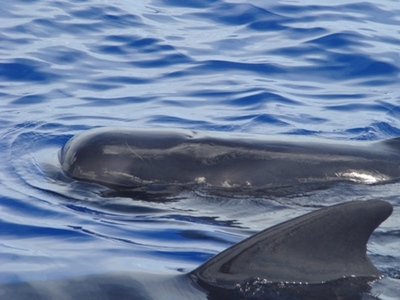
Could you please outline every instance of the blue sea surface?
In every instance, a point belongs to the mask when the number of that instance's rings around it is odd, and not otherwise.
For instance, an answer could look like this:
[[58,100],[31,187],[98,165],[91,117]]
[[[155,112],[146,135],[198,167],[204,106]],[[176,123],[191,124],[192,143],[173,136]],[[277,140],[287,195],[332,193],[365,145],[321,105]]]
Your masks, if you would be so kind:
[[312,0],[301,1],[173,0],[116,1],[112,0],[35,0],[13,0],[2,3],[0,10],[0,151],[0,283],[45,279],[67,278],[80,275],[132,270],[182,273],[193,269],[220,251],[260,230],[323,206],[351,200],[381,198],[393,203],[395,213],[373,235],[368,246],[368,255],[387,278],[375,286],[372,293],[380,299],[397,299],[400,292],[400,184],[339,186],[289,198],[220,197],[188,192],[175,201],[156,203],[123,198],[109,199],[100,196],[92,186],[69,179],[61,170],[57,152],[72,136],[90,128],[102,126],[121,126],[149,128],[169,128],[248,133],[264,135],[286,134],[298,138],[311,136],[342,140],[382,140],[400,136],[400,7],[398,1]]

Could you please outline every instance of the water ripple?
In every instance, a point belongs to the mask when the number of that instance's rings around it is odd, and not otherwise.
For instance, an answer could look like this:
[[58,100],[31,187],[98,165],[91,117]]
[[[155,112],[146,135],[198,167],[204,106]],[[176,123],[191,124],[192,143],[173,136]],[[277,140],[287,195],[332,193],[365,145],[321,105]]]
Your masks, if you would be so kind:
[[[399,90],[400,68],[400,10],[396,1],[358,1],[344,0],[326,3],[315,1],[283,1],[167,0],[123,1],[87,0],[83,1],[15,0],[2,3],[0,33],[0,112],[0,163],[1,200],[0,205],[0,260],[2,267],[1,281],[14,281],[136,269],[163,271],[181,269],[190,270],[215,253],[257,231],[318,207],[355,199],[383,198],[396,205],[393,217],[383,224],[370,247],[371,258],[387,276],[397,281],[399,238],[394,234],[399,226],[398,186],[339,186],[326,191],[315,191],[293,198],[258,199],[216,197],[199,193],[186,193],[177,201],[157,203],[121,198],[101,197],[104,187],[75,181],[62,173],[56,153],[70,137],[84,130],[98,126],[175,127],[199,130],[242,132],[265,134],[290,134],[295,140],[299,136],[319,136],[349,140],[376,140],[400,136],[400,101]],[[382,283],[384,290],[395,290],[397,285],[391,281]]]

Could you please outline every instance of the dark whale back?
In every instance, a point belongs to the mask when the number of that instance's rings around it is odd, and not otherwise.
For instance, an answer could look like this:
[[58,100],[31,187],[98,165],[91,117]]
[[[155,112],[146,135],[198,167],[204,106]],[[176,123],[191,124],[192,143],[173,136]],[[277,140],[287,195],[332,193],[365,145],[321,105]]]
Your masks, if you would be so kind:
[[333,182],[344,181],[368,183],[379,183],[396,180],[400,177],[400,155],[399,138],[377,143],[365,142],[353,142],[339,143],[326,140],[304,139],[295,142],[286,137],[275,140],[265,137],[246,135],[235,137],[231,134],[215,134],[182,130],[154,130],[122,128],[101,128],[87,131],[72,138],[63,148],[60,153],[60,161],[63,169],[71,178],[98,183],[120,191],[129,191],[146,188],[150,191],[154,186],[175,187],[186,189],[199,185],[217,189],[248,193],[259,191],[268,193],[276,189],[300,190],[299,185],[325,186]]
[[70,300],[95,300],[132,299],[161,300],[165,299],[184,300],[188,299],[215,300],[232,300],[257,299],[280,300],[286,299],[297,300],[315,300],[362,299],[361,294],[370,290],[368,282],[380,278],[381,274],[372,264],[366,254],[366,244],[372,231],[392,213],[392,206],[387,202],[377,200],[348,202],[320,209],[269,228],[229,248],[215,256],[193,271],[185,275],[171,276],[133,272],[128,273],[96,275],[62,280],[51,280],[3,285],[0,285],[0,299],[5,300],[57,299]]
[[340,281],[345,279],[360,282],[365,282],[380,278],[381,274],[370,261],[366,253],[368,240],[373,231],[392,213],[393,208],[388,202],[378,200],[356,201],[344,203],[321,209],[277,225],[261,232],[237,244],[212,258],[190,274],[205,286],[221,288],[225,290],[244,290],[254,287],[260,288],[271,285],[275,288],[280,284],[288,284],[297,288],[305,284],[310,288],[314,285],[320,287],[321,284]]

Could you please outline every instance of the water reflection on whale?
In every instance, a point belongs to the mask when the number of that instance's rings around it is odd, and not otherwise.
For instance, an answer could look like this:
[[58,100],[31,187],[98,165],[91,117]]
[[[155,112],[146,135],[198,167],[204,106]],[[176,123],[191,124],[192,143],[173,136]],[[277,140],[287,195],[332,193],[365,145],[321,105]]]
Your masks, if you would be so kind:
[[63,170],[71,177],[80,180],[99,183],[112,189],[108,196],[126,196],[131,197],[149,195],[166,195],[189,189],[206,187],[208,192],[223,194],[276,195],[280,196],[328,187],[337,182],[354,182],[368,184],[378,184],[398,180],[400,176],[400,138],[379,142],[363,142],[349,141],[341,142],[311,138],[299,138],[290,136],[268,137],[253,135],[201,132],[182,130],[117,128],[99,128],[86,131],[74,137],[66,143],[59,155]]
[[42,281],[4,285],[0,286],[0,297],[5,300],[58,299],[68,300],[99,299],[111,300],[116,299],[194,299],[223,300],[258,299],[327,300],[346,299],[350,300],[361,299],[370,289],[369,283],[380,278],[381,274],[366,256],[366,245],[371,234],[392,212],[392,206],[387,202],[379,200],[353,201],[323,208],[274,226],[250,237],[215,256],[187,275],[163,275],[134,273],[96,275],[56,281]]

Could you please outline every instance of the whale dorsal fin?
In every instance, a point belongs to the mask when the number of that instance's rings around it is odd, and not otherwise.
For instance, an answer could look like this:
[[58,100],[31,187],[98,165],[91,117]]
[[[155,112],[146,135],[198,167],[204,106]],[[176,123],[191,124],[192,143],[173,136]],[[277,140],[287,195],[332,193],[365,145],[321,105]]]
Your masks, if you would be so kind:
[[379,200],[370,200],[368,201],[354,201],[323,208],[269,228],[237,244],[215,256],[195,270],[190,274],[202,282],[213,286],[231,289],[238,284],[245,284],[257,278],[265,279],[269,282],[314,283],[322,283],[347,277],[379,278],[381,274],[374,266],[366,255],[366,245],[371,234],[391,213],[393,209],[390,203]]

